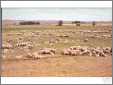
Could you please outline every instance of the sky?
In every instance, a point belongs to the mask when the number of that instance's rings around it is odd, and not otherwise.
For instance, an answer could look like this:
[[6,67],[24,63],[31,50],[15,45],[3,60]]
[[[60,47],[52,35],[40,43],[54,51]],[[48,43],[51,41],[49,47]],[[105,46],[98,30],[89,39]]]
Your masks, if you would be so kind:
[[66,20],[68,21],[73,20],[88,21],[112,21],[112,8],[107,8],[109,7],[103,8],[84,8],[72,7],[70,8],[66,7],[62,8],[54,7],[53,8],[49,7],[45,7],[41,8],[41,7],[34,8],[30,7],[32,8],[3,8],[2,11],[2,19],[18,20]]

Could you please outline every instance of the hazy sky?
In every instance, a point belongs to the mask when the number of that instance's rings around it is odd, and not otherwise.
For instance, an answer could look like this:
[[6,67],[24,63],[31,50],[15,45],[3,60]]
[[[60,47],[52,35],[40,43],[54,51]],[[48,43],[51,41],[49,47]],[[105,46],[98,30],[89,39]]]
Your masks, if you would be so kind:
[[2,13],[2,18],[5,19],[23,20],[75,20],[90,21],[96,20],[97,21],[112,21],[112,8],[3,8]]

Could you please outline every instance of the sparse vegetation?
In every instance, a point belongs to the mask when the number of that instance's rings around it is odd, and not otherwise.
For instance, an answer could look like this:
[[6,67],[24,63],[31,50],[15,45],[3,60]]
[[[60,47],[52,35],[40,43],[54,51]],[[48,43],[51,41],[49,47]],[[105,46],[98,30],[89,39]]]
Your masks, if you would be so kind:
[[80,21],[73,21],[72,24],[76,24],[76,26],[80,26]]
[[58,23],[58,26],[62,26],[63,25],[63,21],[61,19]]
[[[90,25],[85,24],[85,25],[76,25],[80,27],[79,28],[75,26],[71,25],[66,25],[62,23],[64,22],[59,22],[59,26],[53,25],[30,25],[21,25],[7,26],[3,28],[3,47],[2,45],[3,53],[3,65],[6,69],[4,70],[3,71],[2,75],[5,76],[56,76],[111,76],[112,74],[112,61],[111,63],[112,55],[112,25],[96,25],[95,29]],[[11,68],[7,70],[8,67],[13,67],[13,66],[17,69],[13,70]],[[27,67],[30,69],[20,69],[18,70],[19,67],[23,68]],[[76,24],[78,23],[80,24],[80,22],[76,22]],[[100,67],[101,65],[102,69]]]
[[94,27],[96,26],[96,22],[94,20],[92,23],[93,28]]
[[23,21],[18,24],[22,25],[40,25],[40,22],[30,21]]

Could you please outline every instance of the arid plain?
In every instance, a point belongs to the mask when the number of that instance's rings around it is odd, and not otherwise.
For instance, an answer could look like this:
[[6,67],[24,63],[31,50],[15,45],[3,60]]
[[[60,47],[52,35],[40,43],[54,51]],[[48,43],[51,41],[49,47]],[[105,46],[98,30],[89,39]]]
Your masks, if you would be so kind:
[[55,76],[59,77],[63,76],[63,77],[67,76],[80,77],[89,77],[87,76],[94,77],[101,77],[99,76],[106,77],[111,77],[112,75],[112,22],[96,22],[95,26],[92,25],[92,23],[83,23],[79,25],[81,26],[77,26],[74,24],[64,24],[61,26],[57,26],[56,24],[46,25],[42,24],[38,25],[7,25],[3,26],[2,31],[2,76],[37,76],[35,77],[42,76]]

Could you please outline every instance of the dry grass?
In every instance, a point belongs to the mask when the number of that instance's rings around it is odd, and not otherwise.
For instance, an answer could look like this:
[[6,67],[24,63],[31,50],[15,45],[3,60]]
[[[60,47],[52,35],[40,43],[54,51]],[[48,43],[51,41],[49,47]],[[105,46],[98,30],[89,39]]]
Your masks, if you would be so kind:
[[[99,25],[95,27],[93,27],[90,25],[83,25],[79,27],[77,27],[73,25],[55,26],[55,25],[48,26],[48,25],[43,26],[43,25],[38,26],[36,25],[32,26],[29,25],[25,26],[7,26],[3,28],[3,43],[10,43],[15,48],[7,50],[9,51],[4,54],[12,59],[16,56],[19,55],[24,55],[30,51],[31,52],[35,52],[42,48],[54,48],[57,50],[56,53],[53,58],[51,57],[35,60],[4,60],[2,64],[3,69],[2,74],[2,76],[112,76],[112,57],[110,56],[103,58],[103,57],[75,56],[69,56],[61,55],[60,53],[62,49],[68,48],[71,46],[79,46],[98,47],[112,47],[112,37],[101,37],[104,35],[112,35],[112,26],[110,25]],[[30,42],[31,45],[32,43],[33,48],[29,50],[25,47],[17,47],[16,44],[23,42]],[[86,42],[83,40],[87,40]]]

